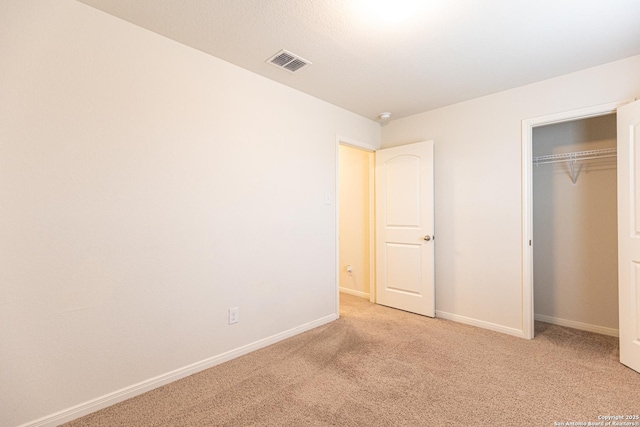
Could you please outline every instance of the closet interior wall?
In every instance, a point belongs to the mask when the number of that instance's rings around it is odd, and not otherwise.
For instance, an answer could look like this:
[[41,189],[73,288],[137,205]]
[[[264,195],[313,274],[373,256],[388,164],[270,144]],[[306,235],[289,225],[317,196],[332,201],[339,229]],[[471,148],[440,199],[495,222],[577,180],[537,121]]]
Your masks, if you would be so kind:
[[[616,157],[581,161],[575,164],[577,174],[576,185],[572,182],[569,162],[545,164],[533,167],[533,229],[534,299],[535,319],[616,336],[618,328],[617,241]],[[612,114],[604,116],[538,127],[533,129],[533,156],[616,148],[616,115]]]

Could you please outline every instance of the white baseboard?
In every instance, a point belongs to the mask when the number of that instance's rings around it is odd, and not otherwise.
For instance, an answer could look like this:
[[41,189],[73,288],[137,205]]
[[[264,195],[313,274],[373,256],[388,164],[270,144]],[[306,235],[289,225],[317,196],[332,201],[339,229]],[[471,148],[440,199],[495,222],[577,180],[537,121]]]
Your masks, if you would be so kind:
[[436,311],[436,318],[438,318],[455,321],[461,323],[486,329],[522,338],[524,338],[524,334],[522,330],[511,328],[496,324],[467,317],[455,314],[445,312],[441,311]]
[[371,294],[363,292],[354,290],[348,288],[340,287],[340,292],[359,297],[369,299]]
[[139,395],[156,388],[212,367],[238,357],[315,328],[330,322],[339,318],[335,313],[291,329],[215,356],[135,384],[75,406],[41,418],[21,425],[18,427],[54,427]]
[[619,337],[619,330],[611,328],[601,326],[593,325],[575,321],[557,318],[543,315],[539,314],[535,314],[535,320],[553,324],[591,332],[615,337]]

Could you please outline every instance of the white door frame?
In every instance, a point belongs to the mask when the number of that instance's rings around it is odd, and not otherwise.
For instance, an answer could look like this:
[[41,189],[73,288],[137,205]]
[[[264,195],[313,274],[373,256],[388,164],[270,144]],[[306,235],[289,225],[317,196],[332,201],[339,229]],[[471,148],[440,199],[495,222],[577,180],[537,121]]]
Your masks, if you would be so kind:
[[532,192],[533,184],[532,172],[533,154],[533,127],[583,119],[615,113],[617,108],[634,100],[630,99],[585,108],[522,120],[522,248],[522,328],[524,338],[533,339],[535,334],[534,327],[534,315],[533,260],[533,249],[531,244],[533,237],[533,196]]
[[[336,251],[336,318],[339,318],[340,278],[339,227],[340,223],[339,218],[339,194],[340,186],[339,167],[340,163],[339,154],[339,149],[340,145],[348,146],[366,151],[374,154],[378,147],[368,143],[337,135],[335,149],[336,156],[335,199],[335,211],[336,237],[335,236]],[[369,168],[369,244],[370,266],[370,288],[369,299],[371,303],[376,303],[375,292],[375,218],[374,167],[373,160]]]

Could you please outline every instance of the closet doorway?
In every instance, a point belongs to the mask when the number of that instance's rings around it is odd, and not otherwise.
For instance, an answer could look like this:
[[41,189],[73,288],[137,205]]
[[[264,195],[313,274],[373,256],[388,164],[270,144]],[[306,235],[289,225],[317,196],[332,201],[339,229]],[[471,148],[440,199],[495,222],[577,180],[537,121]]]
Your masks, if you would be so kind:
[[[533,138],[534,128],[599,117],[617,113],[618,109],[624,106],[626,112],[633,100],[621,100],[615,102],[528,119],[522,120],[522,252],[522,337],[533,340],[535,333],[535,326],[534,317],[537,312],[534,307],[534,258],[533,203],[533,175],[535,166],[533,160]],[[577,187],[582,184],[581,178],[586,176],[585,165],[580,170],[580,166],[576,160],[571,171],[571,162],[564,162],[569,168],[566,177],[572,185],[574,180]],[[583,230],[584,234],[590,230]],[[630,327],[625,323],[625,328]],[[630,171],[624,171],[628,175]],[[629,179],[625,175],[623,179]],[[580,301],[574,301],[577,305]],[[538,314],[544,316],[544,312]],[[626,157],[630,155],[625,152]],[[578,251],[583,250],[576,247]]]
[[618,337],[618,293],[617,210],[616,113],[533,127],[532,151],[533,159],[532,179],[533,193],[533,279],[535,320]]

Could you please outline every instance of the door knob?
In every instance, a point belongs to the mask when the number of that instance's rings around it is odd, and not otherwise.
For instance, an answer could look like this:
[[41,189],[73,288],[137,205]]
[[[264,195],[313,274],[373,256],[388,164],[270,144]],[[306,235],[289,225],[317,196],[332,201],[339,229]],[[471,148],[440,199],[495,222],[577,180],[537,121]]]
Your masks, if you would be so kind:
[[432,240],[431,239],[431,236],[429,235],[425,235],[423,238],[423,240],[428,241]]

